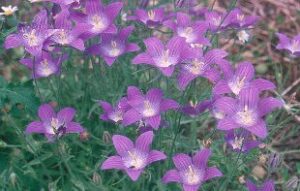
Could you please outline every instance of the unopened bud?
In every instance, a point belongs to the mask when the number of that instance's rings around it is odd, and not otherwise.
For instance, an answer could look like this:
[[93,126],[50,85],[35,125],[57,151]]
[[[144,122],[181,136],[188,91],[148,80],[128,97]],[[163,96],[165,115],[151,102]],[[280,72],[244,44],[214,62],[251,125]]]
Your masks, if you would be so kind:
[[206,140],[203,140],[203,143],[204,147],[209,148],[210,148],[210,147],[212,143],[212,139],[210,138]]
[[111,135],[108,131],[104,131],[103,133],[103,137],[102,138],[103,142],[107,144],[110,143],[111,143],[111,139],[112,139]]
[[95,184],[100,184],[102,181],[101,176],[96,172],[94,172],[93,175],[92,179]]
[[280,165],[281,161],[281,157],[279,153],[271,153],[268,158],[268,165],[269,167],[272,171],[276,169]]
[[86,131],[84,131],[80,133],[80,140],[83,141],[87,141],[89,138],[89,133]]
[[245,178],[245,176],[243,175],[238,178],[238,179],[241,184],[245,184],[246,183]]
[[299,180],[297,176],[294,176],[288,180],[284,185],[285,190],[291,190],[291,191],[296,189],[298,185]]

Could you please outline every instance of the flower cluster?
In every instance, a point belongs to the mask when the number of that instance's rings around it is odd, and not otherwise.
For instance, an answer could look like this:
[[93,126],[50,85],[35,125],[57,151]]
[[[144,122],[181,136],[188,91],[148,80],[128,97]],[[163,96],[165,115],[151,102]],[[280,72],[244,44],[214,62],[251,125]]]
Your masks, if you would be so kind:
[[[158,88],[149,89],[145,94],[137,87],[131,85],[127,89],[127,95],[118,100],[114,105],[102,100],[98,104],[104,109],[99,119],[128,126],[135,124],[139,126],[148,127],[152,129],[139,135],[134,143],[124,135],[113,135],[112,139],[117,155],[108,157],[101,165],[101,170],[116,169],[124,171],[133,181],[137,180],[148,165],[158,161],[164,160],[168,157],[161,151],[149,149],[151,144],[157,129],[162,126],[163,114],[170,110],[175,110],[191,116],[196,116],[208,109],[217,122],[216,128],[226,133],[225,140],[234,152],[246,152],[258,146],[268,134],[267,125],[264,118],[267,114],[283,105],[282,101],[270,96],[265,92],[276,88],[272,82],[261,78],[255,78],[255,70],[252,63],[243,61],[234,65],[230,63],[227,52],[212,45],[214,36],[231,29],[236,31],[239,41],[244,42],[249,40],[248,30],[259,20],[256,16],[246,15],[238,8],[232,9],[227,13],[223,13],[212,10],[193,11],[189,14],[182,12],[168,13],[161,7],[147,10],[138,9],[127,19],[131,22],[140,22],[152,32],[164,26],[172,36],[166,39],[153,35],[143,41],[146,48],[132,59],[132,65],[147,64],[157,69],[168,78],[176,75],[177,86],[180,91],[185,91],[191,82],[199,78],[206,78],[212,85],[211,99],[181,107],[175,100],[164,98],[163,91]],[[99,0],[80,1],[76,0],[31,0],[30,3],[45,1],[57,4],[58,10],[53,9],[51,13],[46,10],[41,10],[34,18],[31,24],[19,24],[17,33],[8,36],[5,41],[5,49],[23,46],[30,56],[19,61],[32,71],[32,77],[37,79],[60,73],[60,68],[67,56],[64,52],[65,47],[70,47],[88,54],[101,57],[110,67],[120,56],[130,52],[136,52],[141,49],[137,44],[129,42],[128,38],[136,28],[129,26],[122,28],[117,28],[115,21],[123,6],[122,2],[117,2],[105,5]],[[206,148],[196,152],[191,158],[188,154],[178,153],[172,157],[175,168],[166,172],[162,179],[163,183],[176,182],[180,183],[185,191],[197,191],[205,181],[224,175],[217,167],[208,167],[207,163],[212,151]],[[42,133],[51,141],[68,133],[80,133],[84,131],[80,124],[73,121],[75,110],[69,107],[61,109],[57,114],[49,104],[44,104],[39,107],[38,115],[41,121],[35,121],[29,124],[26,129],[27,133]],[[288,50],[294,56],[300,56],[300,40],[299,35],[290,41],[284,34],[277,33],[280,42],[276,48]],[[274,190],[273,182],[267,182],[262,189],[268,191]],[[246,185],[250,191],[259,189],[249,181]],[[184,1],[177,1],[176,6],[185,6]]]

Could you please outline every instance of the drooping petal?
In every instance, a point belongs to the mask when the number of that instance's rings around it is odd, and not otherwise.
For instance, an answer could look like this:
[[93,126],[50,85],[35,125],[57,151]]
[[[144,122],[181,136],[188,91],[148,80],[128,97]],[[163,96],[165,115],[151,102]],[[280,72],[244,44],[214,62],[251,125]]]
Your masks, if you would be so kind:
[[283,101],[280,100],[272,97],[267,97],[269,98],[264,98],[260,100],[258,104],[259,110],[259,114],[260,116],[264,116],[269,113],[273,111],[274,109],[279,108],[283,106]]
[[66,132],[69,133],[80,133],[84,131],[84,129],[79,123],[75,122],[71,122],[67,124],[67,127]]
[[101,106],[105,112],[111,112],[113,109],[110,103],[109,103],[105,101],[101,101],[100,99],[99,104]]
[[176,169],[172,169],[172,170],[167,171],[163,177],[162,180],[164,183],[175,182],[181,183],[179,182],[181,182],[181,178],[179,173]]
[[192,160],[190,156],[182,153],[178,154],[174,156],[173,156],[172,160],[173,158],[173,162],[176,167],[179,171],[184,170],[188,168],[188,166],[192,165]]
[[207,169],[205,173],[205,176],[204,181],[206,181],[213,178],[218,177],[224,176],[223,175],[222,173],[218,168],[214,167],[211,167],[207,168]]
[[261,138],[266,138],[267,134],[268,134],[266,124],[263,120],[260,120],[256,125],[249,127],[245,127],[246,129],[255,135]]
[[183,185],[183,190],[186,191],[197,191],[200,185],[191,185],[183,184],[182,187]]
[[135,147],[134,146],[134,145],[132,141],[126,137],[121,135],[114,135],[112,138],[113,143],[116,150],[119,155],[122,156]]
[[221,130],[225,130],[225,131],[237,128],[240,126],[234,122],[235,121],[228,117],[223,119],[222,119],[218,121],[217,128],[217,129]]
[[199,151],[192,157],[193,163],[194,164],[199,168],[201,169],[205,169],[207,165],[208,160],[211,154],[211,150],[209,149],[203,149]]
[[150,152],[148,156],[148,157],[147,161],[149,165],[150,164],[154,162],[166,159],[167,157],[163,152],[155,150],[154,150],[150,151]]
[[151,143],[152,145],[153,138],[154,136],[153,131],[148,131],[142,134],[136,139],[135,146],[136,148],[144,152],[148,153],[150,149]]
[[163,99],[161,103],[160,108],[161,111],[174,110],[178,109],[180,106],[175,100],[169,99]]
[[34,133],[44,133],[45,130],[42,122],[38,121],[34,121],[32,122],[28,125],[27,126],[25,132],[29,134]]
[[161,121],[161,116],[159,115],[158,115],[151,117],[147,117],[146,119],[146,123],[150,125],[152,128],[157,129],[159,128]]
[[56,116],[56,114],[51,105],[47,104],[44,104],[40,106],[38,110],[38,114],[39,118],[43,121],[51,120],[51,118]]
[[102,170],[113,169],[117,169],[121,170],[124,169],[123,161],[121,157],[119,156],[111,156],[102,163],[101,168]]
[[72,121],[75,115],[76,111],[75,109],[70,107],[65,107],[67,108],[64,108],[57,113],[58,120],[63,122],[67,123]]
[[137,181],[143,170],[135,170],[126,168],[125,170],[128,175],[131,179],[133,181]]
[[158,68],[161,70],[162,74],[168,77],[170,77],[173,73],[175,69],[175,66],[168,66],[170,67],[162,68]]
[[22,39],[18,36],[20,35],[14,34],[10,34],[10,35],[6,37],[4,44],[5,49],[15,48],[21,46],[22,44]]

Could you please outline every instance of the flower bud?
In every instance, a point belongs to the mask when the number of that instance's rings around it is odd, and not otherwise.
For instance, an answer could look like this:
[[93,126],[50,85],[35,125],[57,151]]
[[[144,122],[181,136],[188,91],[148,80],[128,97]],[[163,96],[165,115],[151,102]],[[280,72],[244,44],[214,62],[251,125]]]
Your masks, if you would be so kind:
[[93,175],[92,179],[95,184],[100,184],[102,181],[101,176],[96,172],[94,172]]
[[268,166],[271,170],[272,171],[273,171],[280,165],[281,161],[281,157],[279,153],[271,153],[268,158]]
[[288,180],[284,185],[285,190],[289,190],[291,191],[296,189],[298,185],[299,180],[297,176],[294,176]]
[[86,131],[84,131],[80,133],[80,140],[83,141],[87,141],[89,138],[89,133]]
[[103,133],[103,137],[102,138],[103,142],[107,144],[111,143],[111,139],[112,139],[111,135],[108,131],[104,131]]

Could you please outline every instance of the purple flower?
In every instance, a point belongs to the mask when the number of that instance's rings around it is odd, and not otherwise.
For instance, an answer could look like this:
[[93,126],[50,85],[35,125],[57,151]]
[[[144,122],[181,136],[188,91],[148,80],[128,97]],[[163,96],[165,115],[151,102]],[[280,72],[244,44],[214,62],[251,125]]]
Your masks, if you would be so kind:
[[68,133],[79,133],[84,131],[84,130],[79,123],[75,122],[73,122],[73,120],[76,110],[70,107],[66,107],[61,110],[56,114],[51,105],[47,104],[44,104],[40,106],[38,111],[38,115],[41,120],[42,121],[34,121],[30,123],[27,127],[25,131],[27,133],[38,133],[43,134],[47,137],[49,141],[53,141],[56,138],[58,138]]
[[79,3],[79,0],[28,0],[32,3],[39,2],[50,2],[62,5],[69,5],[76,2],[77,3]]
[[224,29],[230,24],[230,19],[229,21],[228,15],[225,19],[226,14],[224,13],[219,13],[221,12],[207,10],[205,13],[205,21],[207,22],[209,29],[213,32],[217,32]]
[[20,60],[21,64],[25,65],[27,67],[31,70],[32,70],[32,77],[34,78],[38,78],[47,77],[53,74],[55,74],[59,73],[60,69],[60,64],[61,66],[62,59],[53,59],[51,55],[52,54],[46,53],[48,52],[43,52],[41,57],[31,58],[25,58]]
[[239,95],[240,91],[244,88],[245,88],[249,86],[254,86],[260,91],[267,90],[271,90],[276,88],[274,84],[271,82],[267,80],[261,79],[261,78],[253,80],[255,70],[253,66],[250,62],[243,62],[239,63],[235,71],[231,68],[230,68],[226,71],[224,71],[224,78],[223,80],[219,80],[217,84],[215,85],[213,89],[213,93],[214,95],[218,95],[228,93],[234,93],[235,95]]
[[129,20],[136,20],[141,22],[150,27],[153,27],[158,25],[161,24],[164,18],[164,9],[162,8],[159,8],[150,10],[147,11],[143,9],[139,9],[135,10],[135,16],[128,17],[131,19]]
[[25,50],[31,54],[31,55],[39,57],[41,55],[44,42],[47,39],[51,36],[57,31],[53,29],[49,29],[48,23],[47,14],[46,10],[42,10],[35,16],[33,21],[31,25],[22,25],[24,24],[19,25],[18,29],[18,33],[9,35],[6,39],[5,41],[5,45],[4,45],[6,49],[15,48],[20,46],[24,46]]
[[182,61],[193,57],[195,52],[188,48],[187,44],[185,43],[185,39],[181,37],[175,37],[171,38],[165,46],[158,38],[152,37],[145,40],[144,41],[144,42],[146,46],[146,52],[141,53],[134,58],[132,62],[134,63],[132,64],[148,64],[158,68],[164,75],[169,77],[173,74],[175,67],[178,64]]
[[101,115],[100,118],[105,121],[112,121],[116,123],[122,122],[123,120],[124,113],[130,109],[130,105],[127,102],[127,98],[123,97],[116,105],[114,109],[108,102],[103,101],[99,101],[100,106],[103,108],[104,112],[105,113]]
[[275,191],[275,186],[273,180],[269,180],[265,181],[265,182],[262,187],[259,188],[253,183],[249,180],[247,180],[246,185],[248,189],[248,191]]
[[226,130],[226,131],[234,129],[241,127],[261,138],[265,138],[267,135],[267,130],[265,121],[263,119],[264,116],[276,108],[280,107],[284,104],[280,100],[270,97],[259,99],[259,91],[254,87],[250,87],[244,89],[240,92],[239,97],[236,99],[228,97],[222,97],[217,100],[218,104],[218,110],[224,112],[223,118],[218,121],[217,128],[221,130]]
[[226,52],[220,49],[213,49],[209,51],[204,55],[199,50],[194,56],[194,58],[185,60],[183,64],[181,64],[180,70],[178,75],[177,78],[178,86],[180,90],[184,90],[191,81],[201,76],[208,79],[213,83],[215,83],[219,80],[220,76],[220,74],[218,70],[212,65],[217,63],[217,64],[221,63],[220,60],[227,56]]
[[131,34],[134,29],[135,28],[130,26],[123,29],[117,34],[105,34],[101,35],[102,37],[102,42],[91,47],[87,50],[89,53],[102,56],[108,65],[111,66],[118,57],[127,52],[132,52],[137,51],[139,50],[139,46],[137,44],[133,43],[128,43],[127,40],[128,36]]
[[222,173],[215,167],[207,167],[207,163],[209,158],[211,154],[211,149],[204,149],[199,151],[192,157],[182,153],[175,155],[172,159],[176,169],[173,169],[166,172],[163,178],[163,183],[176,182],[181,183],[184,191],[197,191],[204,182],[213,178],[222,176]]
[[152,128],[156,129],[160,126],[161,122],[161,113],[173,109],[179,108],[179,104],[175,101],[171,99],[163,99],[163,92],[157,88],[153,88],[148,91],[145,96],[137,87],[131,86],[127,90],[127,95],[128,103],[132,108],[125,113],[123,117],[123,126],[127,126],[141,120],[145,121],[146,124],[151,126]]
[[207,109],[211,107],[211,101],[209,100],[205,100],[199,103],[193,103],[191,102],[187,105],[182,108],[182,112],[191,117],[196,117],[194,116],[198,115],[203,112]]
[[288,52],[294,56],[300,56],[300,34],[299,34],[291,39],[290,39],[285,35],[280,33],[276,33],[277,37],[279,38],[279,42],[276,48],[280,50],[287,50]]
[[99,34],[106,33],[114,33],[118,32],[116,27],[113,23],[115,18],[116,18],[120,11],[123,5],[121,2],[117,2],[109,4],[110,5],[105,6],[98,0],[88,0],[90,1],[86,1],[85,12],[85,14],[77,12],[72,12],[71,16],[76,22],[81,23],[85,23],[90,25],[93,27],[88,28],[88,32],[87,32],[81,36],[85,39],[87,39],[93,37]]
[[155,150],[150,150],[150,146],[153,140],[154,136],[152,130],[142,134],[136,139],[135,144],[129,139],[127,137],[119,135],[115,135],[112,137],[113,143],[118,155],[112,156],[107,159],[102,163],[101,168],[102,170],[113,169],[124,170],[131,179],[131,180],[136,181],[144,170],[146,166],[154,162],[166,159],[167,157],[163,152]]
[[256,16],[246,16],[245,13],[244,15],[240,9],[236,8],[230,12],[228,16],[228,20],[230,20],[230,25],[234,27],[241,28],[245,28],[247,27],[252,26],[258,21],[258,17]]
[[55,16],[55,26],[57,30],[50,39],[62,46],[67,45],[71,46],[77,49],[82,51],[85,49],[84,42],[83,40],[79,38],[80,35],[87,31],[88,28],[92,26],[83,23],[79,23],[74,27],[72,26],[72,22],[70,19],[70,13],[68,9],[62,7],[62,11]]
[[247,152],[252,149],[258,146],[258,145],[262,143],[254,139],[254,138],[249,132],[245,131],[239,132],[235,132],[235,130],[229,130],[228,132],[227,130],[225,141],[226,139],[227,144],[234,150],[232,151],[241,152]]
[[202,21],[192,22],[190,17],[189,15],[184,13],[178,12],[177,15],[176,21],[170,20],[164,21],[163,25],[171,29],[177,36],[185,38],[186,42],[189,44],[193,47],[201,47],[204,45],[210,45],[210,43],[208,39],[204,36],[207,29],[208,28],[207,23]]

